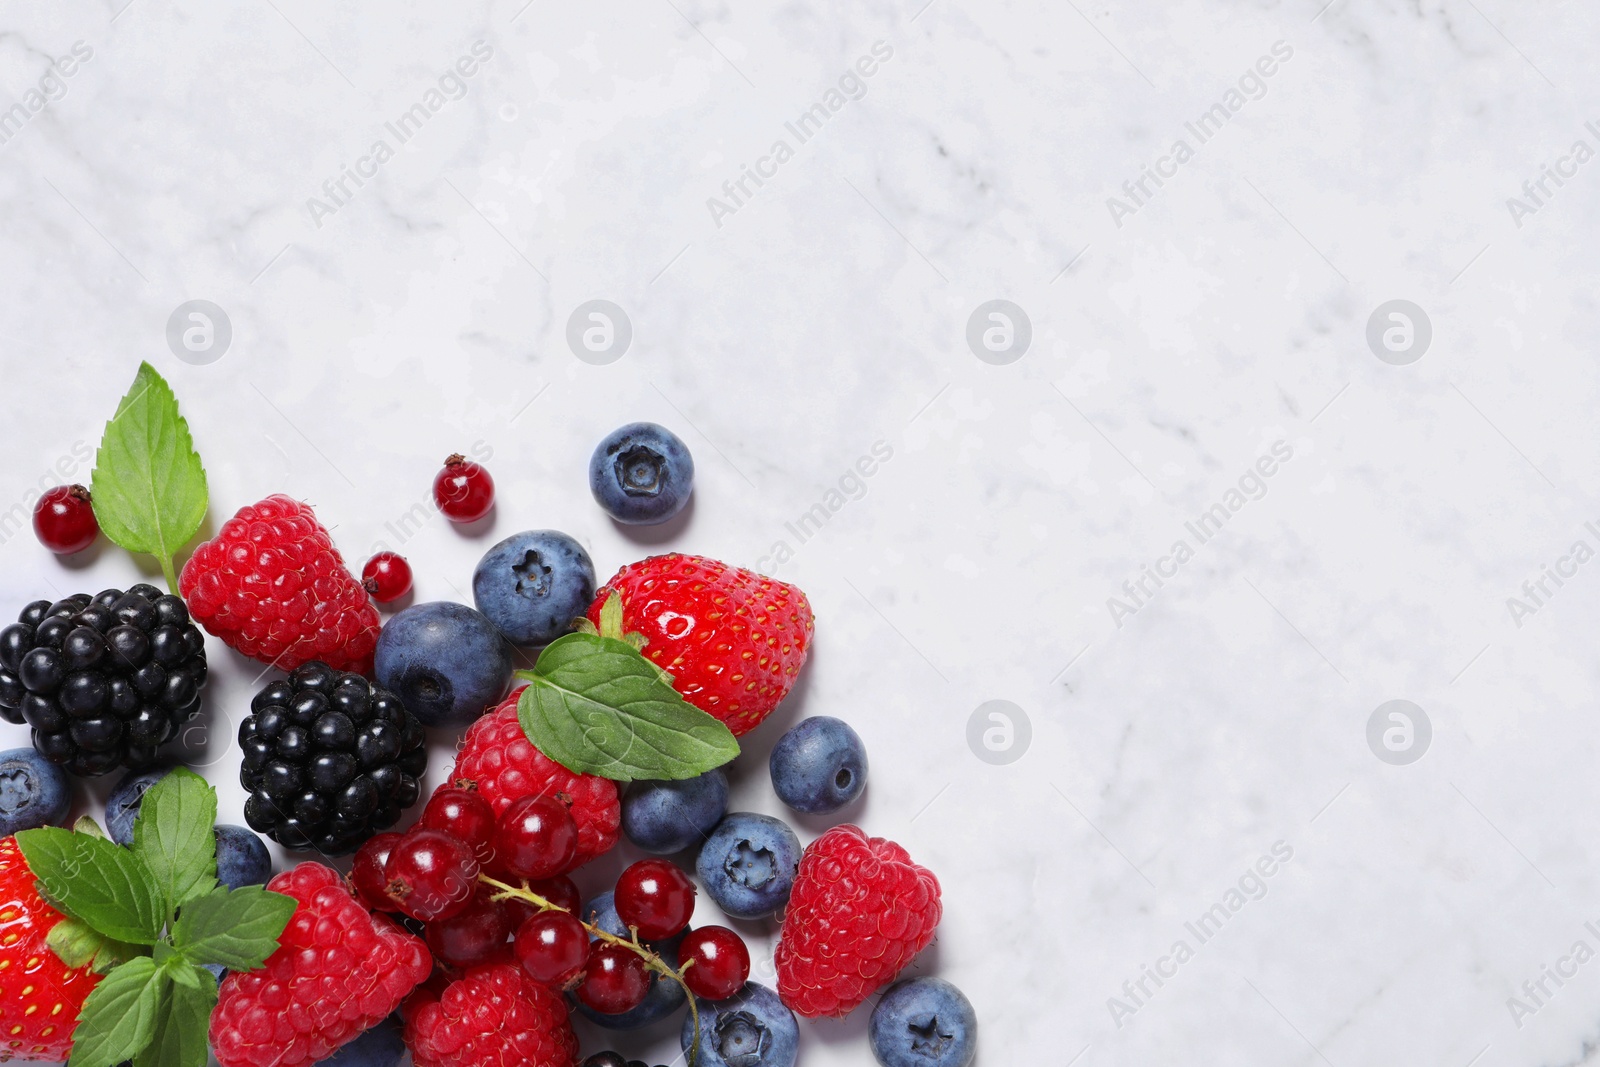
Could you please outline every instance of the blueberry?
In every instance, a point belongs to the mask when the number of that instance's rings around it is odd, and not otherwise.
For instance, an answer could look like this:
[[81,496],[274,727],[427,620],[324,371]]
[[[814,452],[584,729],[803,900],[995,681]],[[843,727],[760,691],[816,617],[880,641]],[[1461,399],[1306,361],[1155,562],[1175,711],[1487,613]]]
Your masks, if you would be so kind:
[[71,800],[70,784],[66,772],[31,748],[0,751],[0,836],[7,836],[22,830],[59,824],[67,817]]
[[510,685],[513,666],[509,648],[498,629],[481,612],[451,601],[416,604],[394,615],[382,629],[376,648],[375,669],[378,684],[398,695],[416,718],[425,726],[466,725],[504,697]]
[[730,787],[722,769],[715,769],[697,777],[678,781],[640,781],[635,783],[621,801],[622,829],[631,842],[647,852],[664,855],[682,851],[704,840],[726,813]]
[[[573,999],[569,1002],[585,1017],[603,1027],[614,1030],[634,1030],[656,1023],[684,1006],[686,998],[683,988],[675,982],[650,973],[648,993],[641,1004],[625,1013],[613,1014],[598,1013]],[[607,891],[590,900],[582,909],[581,916],[601,929],[619,937],[630,937],[630,932],[615,911],[613,892]],[[677,949],[683,938],[682,934],[661,942],[646,942],[646,946],[661,955],[669,967],[678,967]]]
[[654,423],[636,421],[611,432],[596,448],[590,460],[589,477],[591,491],[597,503],[616,521],[632,525],[660,524],[680,512],[693,492],[694,464],[688,449],[676,435]]
[[780,799],[793,810],[809,814],[826,814],[834,812],[854,801],[866,787],[867,757],[860,737],[847,723],[834,717],[816,716],[802,721],[783,736],[771,752],[769,766],[773,787]]
[[264,884],[273,874],[272,859],[264,842],[256,835],[243,827],[223,824],[215,827],[217,854],[217,878],[225,887],[236,889],[244,886]]
[[708,894],[731,917],[751,919],[769,915],[788,902],[803,849],[797,837],[787,825],[774,817],[739,811],[726,816],[703,845],[695,866]]
[[120,845],[129,846],[133,839],[133,827],[145,792],[169,773],[170,768],[158,767],[146,771],[132,772],[125,776],[111,792],[106,805],[106,830],[111,839]]
[[391,1017],[358,1036],[339,1048],[330,1056],[318,1062],[314,1067],[397,1067],[406,1052],[399,1027]]
[[936,977],[919,977],[898,982],[885,993],[872,1012],[869,1025],[869,1037],[874,1056],[883,1067],[968,1067],[976,1055],[977,1019],[972,1005],[954,985]]
[[572,621],[584,614],[595,595],[596,581],[593,564],[583,547],[567,534],[546,530],[521,532],[499,542],[482,557],[473,575],[473,597],[478,608],[513,643],[525,646],[545,645],[569,632]]
[[751,982],[729,999],[721,1001],[701,1001],[699,1007],[699,1032],[697,1036],[693,1016],[685,1017],[680,1040],[685,1053],[696,1045],[696,1062],[703,1067],[792,1067],[796,1063],[798,1046],[798,1026],[793,1014],[770,988]]

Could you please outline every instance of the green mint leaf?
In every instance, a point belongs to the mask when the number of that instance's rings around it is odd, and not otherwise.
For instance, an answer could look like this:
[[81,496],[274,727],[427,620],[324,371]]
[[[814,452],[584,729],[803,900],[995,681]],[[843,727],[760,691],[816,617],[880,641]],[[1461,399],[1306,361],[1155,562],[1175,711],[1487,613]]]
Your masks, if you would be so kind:
[[215,790],[190,770],[177,767],[145,792],[134,826],[132,850],[148,868],[163,899],[169,916],[188,902],[211,891],[217,885],[214,826],[218,811]]
[[113,940],[149,946],[160,940],[167,916],[150,872],[137,855],[106,840],[51,827],[21,831],[15,837],[44,895],[61,910]]
[[114,940],[103,935],[78,919],[67,917],[56,924],[46,936],[46,944],[64,964],[72,968],[87,968],[98,974],[103,974],[119,964],[144,953],[143,948]]
[[173,944],[184,957],[195,964],[219,964],[230,970],[247,971],[258,969],[277,948],[279,939],[295,912],[297,904],[293,898],[268,891],[258,885],[232,890],[220,888],[189,903],[178,917],[173,929]]
[[67,1067],[112,1067],[141,1053],[150,1045],[154,1033],[158,1007],[169,984],[166,977],[148,956],[133,959],[112,970],[86,998],[73,1034],[73,1047]]
[[142,362],[132,385],[106,427],[96,458],[91,481],[92,505],[100,527],[113,542],[132,552],[156,555],[173,593],[177,585],[173,557],[198,530],[209,504],[205,473],[171,388],[149,364]]
[[97,822],[89,816],[82,816],[73,824],[72,831],[103,839],[106,839],[107,835]]
[[147,1046],[133,1057],[134,1067],[205,1067],[208,1061],[207,1038],[210,1015],[217,1002],[218,992],[215,980],[210,973],[197,968],[178,957],[163,970],[172,981],[159,1004],[155,1019],[152,1038]]
[[724,723],[688,704],[668,683],[669,677],[625,640],[573,632],[547,646],[531,671],[518,674],[530,682],[519,700],[519,720],[528,738],[545,754],[576,773],[590,773],[620,782],[691,778],[726,763],[739,754],[739,745]]

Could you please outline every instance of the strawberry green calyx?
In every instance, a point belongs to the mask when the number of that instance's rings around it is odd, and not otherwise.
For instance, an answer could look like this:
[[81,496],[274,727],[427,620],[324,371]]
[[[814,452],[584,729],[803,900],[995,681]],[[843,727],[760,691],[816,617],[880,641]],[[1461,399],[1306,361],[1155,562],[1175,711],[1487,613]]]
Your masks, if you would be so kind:
[[[637,650],[642,651],[648,644],[648,638],[636,631],[625,633],[623,627],[623,607],[620,595],[613,590],[602,606],[600,614],[600,623],[598,627],[584,616],[574,620],[573,627],[576,632],[622,640],[633,646]],[[670,681],[670,674],[666,680]]]

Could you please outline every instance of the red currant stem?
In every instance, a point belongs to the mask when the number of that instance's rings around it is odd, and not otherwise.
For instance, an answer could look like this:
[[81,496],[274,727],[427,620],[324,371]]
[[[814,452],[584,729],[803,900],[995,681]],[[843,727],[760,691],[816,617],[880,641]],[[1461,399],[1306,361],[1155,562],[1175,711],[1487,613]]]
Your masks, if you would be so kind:
[[[682,977],[682,972],[694,964],[692,959],[675,970],[668,966],[658,954],[645,947],[639,942],[636,928],[630,927],[632,939],[619,937],[595,925],[583,920],[581,916],[575,916],[583,927],[600,941],[625,948],[639,956],[648,969],[679,984],[684,990],[692,1016],[697,1040],[688,1052],[688,1067],[695,1067],[700,1027],[697,999]],[[498,890],[490,897],[496,901],[517,899],[533,905],[544,911],[572,912],[533,892],[525,880],[519,888],[500,881],[486,874],[479,874],[479,881]]]

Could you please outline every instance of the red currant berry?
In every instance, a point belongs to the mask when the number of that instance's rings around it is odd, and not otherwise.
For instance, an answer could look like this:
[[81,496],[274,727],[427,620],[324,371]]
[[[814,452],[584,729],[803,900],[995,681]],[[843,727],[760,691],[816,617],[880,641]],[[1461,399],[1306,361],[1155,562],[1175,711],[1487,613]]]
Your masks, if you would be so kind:
[[649,989],[648,971],[641,957],[628,948],[608,943],[596,944],[586,961],[581,982],[574,992],[578,1000],[593,1010],[605,1014],[619,1014],[632,1010],[642,1002]]
[[727,999],[744,986],[750,973],[750,957],[747,947],[737,933],[722,926],[706,926],[690,932],[680,946],[681,973],[689,990],[697,996],[713,1000]]
[[424,922],[450,917],[464,910],[474,897],[480,865],[470,845],[451,835],[437,830],[413,827],[393,846],[384,868],[386,890],[402,913]]
[[495,848],[498,865],[518,877],[532,879],[547,878],[567,870],[576,853],[578,837],[577,829],[567,805],[551,796],[541,795],[520,799],[502,813],[496,825]]
[[99,527],[92,507],[89,491],[80,485],[54,487],[41,496],[34,508],[33,524],[36,535],[41,544],[53,553],[65,555],[78,552],[88,547],[98,535]]
[[492,960],[505,951],[507,938],[511,931],[509,913],[486,893],[480,892],[464,910],[448,918],[430,922],[426,929],[426,941],[436,960],[463,969]]
[[[581,898],[577,886],[566,875],[547,879],[530,880],[529,889],[534,893],[560,908],[580,918]],[[520,928],[521,923],[544,910],[534,905],[511,897],[503,902],[511,912],[513,929]]]
[[524,969],[538,982],[560,987],[565,986],[582,972],[589,956],[590,944],[586,930],[575,916],[560,911],[546,911],[531,917],[522,923],[515,933],[514,952]]
[[395,552],[382,551],[369,558],[362,571],[362,583],[367,592],[379,603],[389,603],[406,595],[412,587],[412,572],[406,560]]
[[418,823],[422,827],[449,833],[472,846],[481,866],[488,867],[494,856],[493,840],[496,822],[492,809],[486,800],[476,791],[447,786],[436,790],[428,802]]
[[354,857],[350,878],[351,885],[362,900],[372,910],[392,912],[398,910],[398,904],[387,894],[384,867],[393,848],[404,836],[397,832],[385,832],[376,835],[363,844]]
[[433,485],[434,499],[440,511],[453,522],[462,523],[474,522],[488,513],[494,502],[494,482],[487,469],[459,454],[454,454],[447,458]]
[[625,925],[636,929],[640,937],[647,940],[661,940],[675,935],[686,927],[694,910],[696,889],[686,874],[672,862],[662,859],[645,859],[632,864],[622,873],[615,890],[614,901],[618,916]]

